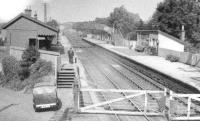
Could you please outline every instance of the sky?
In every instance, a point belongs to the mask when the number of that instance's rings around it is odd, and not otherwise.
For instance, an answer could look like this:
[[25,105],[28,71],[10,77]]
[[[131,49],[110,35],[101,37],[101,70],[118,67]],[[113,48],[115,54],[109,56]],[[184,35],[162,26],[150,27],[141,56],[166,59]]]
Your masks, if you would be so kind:
[[47,15],[48,19],[52,18],[57,20],[57,21],[61,23],[66,22],[88,21],[94,20],[97,17],[108,17],[115,7],[120,7],[122,4],[129,12],[138,13],[141,18],[145,21],[149,19],[152,15],[154,12],[156,8],[158,3],[162,2],[164,0],[0,0],[0,22],[4,22],[8,21],[24,11],[24,10],[27,6],[31,6],[31,8],[33,12],[33,15],[37,10],[38,18],[39,19],[43,21],[44,19],[43,5],[44,1],[47,2]]

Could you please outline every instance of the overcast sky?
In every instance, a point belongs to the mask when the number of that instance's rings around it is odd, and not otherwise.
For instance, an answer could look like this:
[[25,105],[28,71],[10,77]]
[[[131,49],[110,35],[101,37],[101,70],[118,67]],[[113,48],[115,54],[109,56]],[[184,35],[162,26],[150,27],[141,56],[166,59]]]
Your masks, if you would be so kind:
[[[164,0],[46,0],[48,3],[48,12],[47,16],[58,20],[59,22],[84,21],[93,20],[97,17],[105,17],[109,16],[109,13],[113,11],[113,8],[118,7],[122,5],[124,5],[127,10],[134,13],[138,13],[140,17],[144,20],[148,20],[152,15],[156,8],[157,4]],[[43,8],[42,4],[44,0],[0,0],[0,21],[7,21],[13,18],[20,13],[27,7],[25,6],[31,5],[33,12],[37,11],[39,19],[43,21]]]

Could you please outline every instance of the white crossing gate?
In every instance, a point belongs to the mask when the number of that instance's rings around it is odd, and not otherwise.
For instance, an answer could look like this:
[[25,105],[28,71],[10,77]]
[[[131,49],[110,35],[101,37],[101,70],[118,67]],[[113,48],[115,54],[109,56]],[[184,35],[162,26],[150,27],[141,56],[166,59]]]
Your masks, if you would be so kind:
[[81,86],[75,84],[74,87],[74,101],[75,111],[79,112],[80,113],[90,113],[107,114],[111,114],[132,115],[143,115],[150,116],[148,115],[155,116],[164,116],[165,114],[166,91],[162,91],[142,90],[131,90],[111,89],[86,89],[78,88]]
[[169,103],[170,101],[169,110],[169,116],[170,120],[183,120],[181,121],[186,120],[195,120],[199,121],[200,119],[200,94],[179,94],[173,93],[171,90],[170,93],[170,99]]

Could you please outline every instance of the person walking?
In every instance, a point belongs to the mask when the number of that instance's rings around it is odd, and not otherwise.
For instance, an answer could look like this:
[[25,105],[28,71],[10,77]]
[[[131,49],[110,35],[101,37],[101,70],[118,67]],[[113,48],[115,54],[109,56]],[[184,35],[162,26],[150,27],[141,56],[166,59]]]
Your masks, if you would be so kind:
[[71,47],[68,51],[69,63],[72,64],[73,64],[74,54],[74,52],[72,48]]

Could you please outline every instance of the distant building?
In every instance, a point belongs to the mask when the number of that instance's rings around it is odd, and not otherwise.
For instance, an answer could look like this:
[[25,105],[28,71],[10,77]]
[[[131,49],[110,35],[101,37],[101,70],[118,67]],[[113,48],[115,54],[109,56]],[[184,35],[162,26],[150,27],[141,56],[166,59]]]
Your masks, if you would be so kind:
[[37,14],[35,13],[33,18],[31,15],[32,11],[29,9],[25,9],[25,13],[21,13],[21,14],[14,18],[4,25],[2,27],[3,30],[1,31],[4,31],[6,40],[7,41],[7,45],[25,48],[29,46],[34,46],[41,49],[41,48],[48,49],[48,46],[51,44],[57,44],[58,38],[58,29],[52,27],[37,19]]
[[146,46],[150,46],[155,47],[159,49],[165,49],[177,51],[182,52],[184,52],[184,41],[181,40],[168,34],[163,32],[159,30],[138,30],[136,31],[137,35],[137,40],[136,47],[137,45]]

